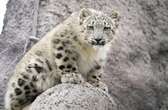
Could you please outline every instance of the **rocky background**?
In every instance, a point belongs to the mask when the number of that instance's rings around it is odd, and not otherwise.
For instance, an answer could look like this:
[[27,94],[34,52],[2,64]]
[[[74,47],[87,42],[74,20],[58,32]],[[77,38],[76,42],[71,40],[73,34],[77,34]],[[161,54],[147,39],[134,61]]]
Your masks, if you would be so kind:
[[5,24],[3,28],[2,34],[0,36],[0,104],[0,110],[3,110],[3,98],[7,81],[9,77],[12,73],[12,71],[18,61],[20,60],[24,53],[25,47],[27,40],[30,36],[36,36],[40,38],[48,31],[68,17],[71,13],[84,7],[92,8],[103,11],[110,14],[111,9],[117,10],[120,14],[121,18],[118,32],[116,33],[116,37],[112,45],[111,50],[109,54],[106,72],[104,76],[104,80],[108,85],[110,90],[110,94],[114,99],[118,106],[117,110],[168,110],[168,40],[168,0],[9,0],[7,6],[7,10],[4,22]]

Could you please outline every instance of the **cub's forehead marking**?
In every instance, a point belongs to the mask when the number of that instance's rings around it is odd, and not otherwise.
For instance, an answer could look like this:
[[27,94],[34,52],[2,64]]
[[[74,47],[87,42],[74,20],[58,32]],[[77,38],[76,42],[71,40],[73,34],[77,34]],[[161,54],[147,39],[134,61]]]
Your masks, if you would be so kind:
[[112,21],[108,16],[104,15],[94,15],[90,16],[87,20],[86,18],[86,23],[91,24],[89,25],[99,24],[108,25],[112,24]]

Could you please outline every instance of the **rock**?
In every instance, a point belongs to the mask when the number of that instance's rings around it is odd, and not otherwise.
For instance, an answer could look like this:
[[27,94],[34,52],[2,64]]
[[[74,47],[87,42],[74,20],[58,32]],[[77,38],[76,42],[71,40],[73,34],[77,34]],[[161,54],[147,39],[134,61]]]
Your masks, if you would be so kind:
[[114,101],[110,95],[99,89],[94,87],[87,83],[86,83],[82,85],[72,84],[61,84],[49,89],[36,98],[36,99],[32,104],[30,108],[30,110],[117,110],[117,107]]

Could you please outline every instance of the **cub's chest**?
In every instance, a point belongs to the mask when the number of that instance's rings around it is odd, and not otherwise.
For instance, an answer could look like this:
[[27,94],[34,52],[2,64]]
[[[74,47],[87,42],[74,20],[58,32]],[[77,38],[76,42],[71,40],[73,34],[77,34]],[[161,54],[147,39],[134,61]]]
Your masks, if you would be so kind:
[[80,57],[77,62],[78,64],[79,71],[84,75],[87,75],[88,72],[94,68],[97,63],[96,59],[92,58],[88,58]]
[[94,69],[96,67],[94,66],[100,65],[101,65],[101,64],[100,60],[101,62],[101,57],[97,57],[100,55],[98,55],[99,53],[93,48],[85,47],[82,49],[80,49],[80,54],[79,58],[77,62],[79,70],[83,75],[87,75],[87,74],[89,71]]
[[81,53],[80,57],[78,61],[79,67],[80,72],[84,73],[88,73],[90,70],[95,68],[95,66],[100,65],[100,66],[104,66],[106,62],[108,53],[110,48],[110,46],[108,45],[100,48],[88,48],[81,51]]

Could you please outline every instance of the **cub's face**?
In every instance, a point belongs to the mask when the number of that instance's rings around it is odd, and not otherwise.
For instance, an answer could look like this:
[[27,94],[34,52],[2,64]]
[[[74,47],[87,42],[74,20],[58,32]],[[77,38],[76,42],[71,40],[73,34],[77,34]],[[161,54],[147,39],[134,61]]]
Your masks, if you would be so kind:
[[[107,44],[113,40],[113,37],[115,33],[115,31],[117,27],[118,18],[117,17],[119,16],[113,14],[113,15],[114,16],[110,17],[100,12],[95,11],[90,9],[82,9],[80,13],[80,22],[84,29],[85,36],[85,40],[90,44],[94,46],[103,46]],[[117,14],[116,12],[115,14]]]

